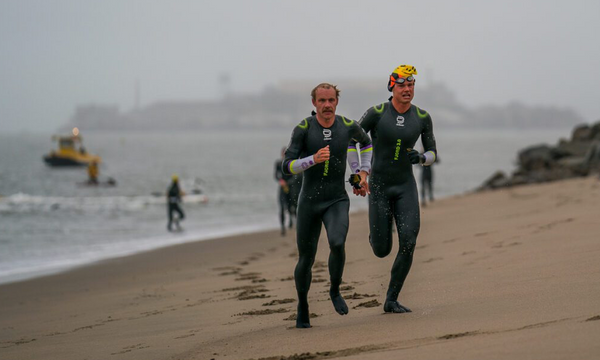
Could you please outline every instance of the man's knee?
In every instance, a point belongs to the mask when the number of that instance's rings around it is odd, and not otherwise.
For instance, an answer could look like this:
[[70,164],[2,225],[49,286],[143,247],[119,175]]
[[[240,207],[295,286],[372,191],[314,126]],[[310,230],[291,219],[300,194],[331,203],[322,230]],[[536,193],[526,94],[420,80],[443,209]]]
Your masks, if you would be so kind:
[[338,239],[338,240],[331,241],[329,245],[330,249],[330,252],[333,253],[339,254],[344,252],[345,247],[345,243],[344,239]]
[[399,251],[401,254],[406,255],[412,256],[414,252],[416,245],[416,238],[410,238],[412,239],[407,239],[407,241],[401,241]]
[[370,234],[370,238],[369,241],[372,248],[373,252],[377,257],[381,258],[385,257],[390,254],[392,248],[391,245],[391,241],[387,241],[382,239],[375,239]]

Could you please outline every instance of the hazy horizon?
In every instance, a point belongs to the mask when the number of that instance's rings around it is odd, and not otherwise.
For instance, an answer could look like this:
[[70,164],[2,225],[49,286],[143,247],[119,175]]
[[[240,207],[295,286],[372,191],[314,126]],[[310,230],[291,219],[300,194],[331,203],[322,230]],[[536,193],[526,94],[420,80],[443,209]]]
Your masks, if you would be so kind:
[[135,87],[139,82],[141,107],[160,100],[217,99],[225,90],[220,80],[225,73],[230,79],[229,90],[233,92],[257,92],[282,80],[309,79],[320,81],[344,78],[381,79],[383,87],[389,74],[400,63],[417,66],[419,82],[441,81],[454,92],[461,103],[469,106],[502,105],[515,101],[528,105],[571,107],[589,122],[600,119],[597,85],[600,81],[600,49],[595,38],[600,31],[597,19],[600,12],[600,2],[577,0],[568,3],[553,1],[506,1],[489,3],[476,1],[423,1],[402,6],[393,1],[376,0],[368,2],[348,1],[219,1],[111,0],[90,3],[71,0],[5,0],[0,3],[0,78],[0,132],[52,131],[69,120],[76,106],[93,103],[118,105],[122,112],[132,109],[136,104]]

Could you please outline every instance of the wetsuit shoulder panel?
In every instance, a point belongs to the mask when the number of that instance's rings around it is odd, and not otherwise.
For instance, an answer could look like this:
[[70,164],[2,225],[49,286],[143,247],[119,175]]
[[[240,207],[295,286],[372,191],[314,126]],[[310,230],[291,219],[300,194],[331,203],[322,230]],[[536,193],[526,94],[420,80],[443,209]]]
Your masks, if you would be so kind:
[[308,132],[311,123],[315,117],[313,115],[302,120],[294,129],[292,133],[290,141],[284,155],[284,160],[282,163],[282,170],[285,175],[294,175],[291,171],[289,166],[291,162],[300,158],[306,151],[306,139]]
[[377,124],[382,115],[388,106],[388,103],[381,103],[370,108],[364,113],[359,122],[363,129],[367,132],[371,131]]
[[426,110],[422,109],[415,105],[412,105],[415,107],[415,111],[418,117],[422,123],[421,140],[424,148],[424,152],[433,152],[434,156],[437,156],[437,153],[435,137],[433,131],[433,123],[432,119],[430,115]]

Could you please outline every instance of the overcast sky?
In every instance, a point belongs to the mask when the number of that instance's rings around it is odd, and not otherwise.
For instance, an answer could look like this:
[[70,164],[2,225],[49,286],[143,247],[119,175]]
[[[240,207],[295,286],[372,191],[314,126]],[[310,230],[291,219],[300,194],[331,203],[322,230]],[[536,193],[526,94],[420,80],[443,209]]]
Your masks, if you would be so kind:
[[479,0],[432,1],[338,0],[234,0],[196,1],[170,0],[0,0],[0,131],[52,131],[69,119],[76,105],[92,103],[118,105],[123,112],[133,108],[135,82],[139,78],[142,106],[158,100],[185,99],[215,99],[220,95],[219,74],[229,73],[233,92],[258,91],[283,79],[312,79],[323,82],[333,78],[380,78],[384,87],[388,75],[397,66],[405,63],[417,66],[421,83],[432,80],[444,82],[455,91],[460,101],[468,106],[487,104],[503,105],[514,100],[533,105],[552,105],[575,108],[588,122],[600,119],[600,0],[483,1]]

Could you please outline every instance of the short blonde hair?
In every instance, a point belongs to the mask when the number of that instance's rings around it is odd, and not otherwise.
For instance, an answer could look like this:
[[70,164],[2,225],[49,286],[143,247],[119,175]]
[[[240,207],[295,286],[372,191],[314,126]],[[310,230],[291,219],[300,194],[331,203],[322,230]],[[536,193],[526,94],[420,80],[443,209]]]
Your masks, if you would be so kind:
[[316,100],[316,93],[317,89],[321,88],[326,89],[334,89],[336,93],[336,99],[338,99],[341,91],[336,87],[338,86],[328,83],[322,83],[318,85],[311,91],[311,96],[313,100]]

